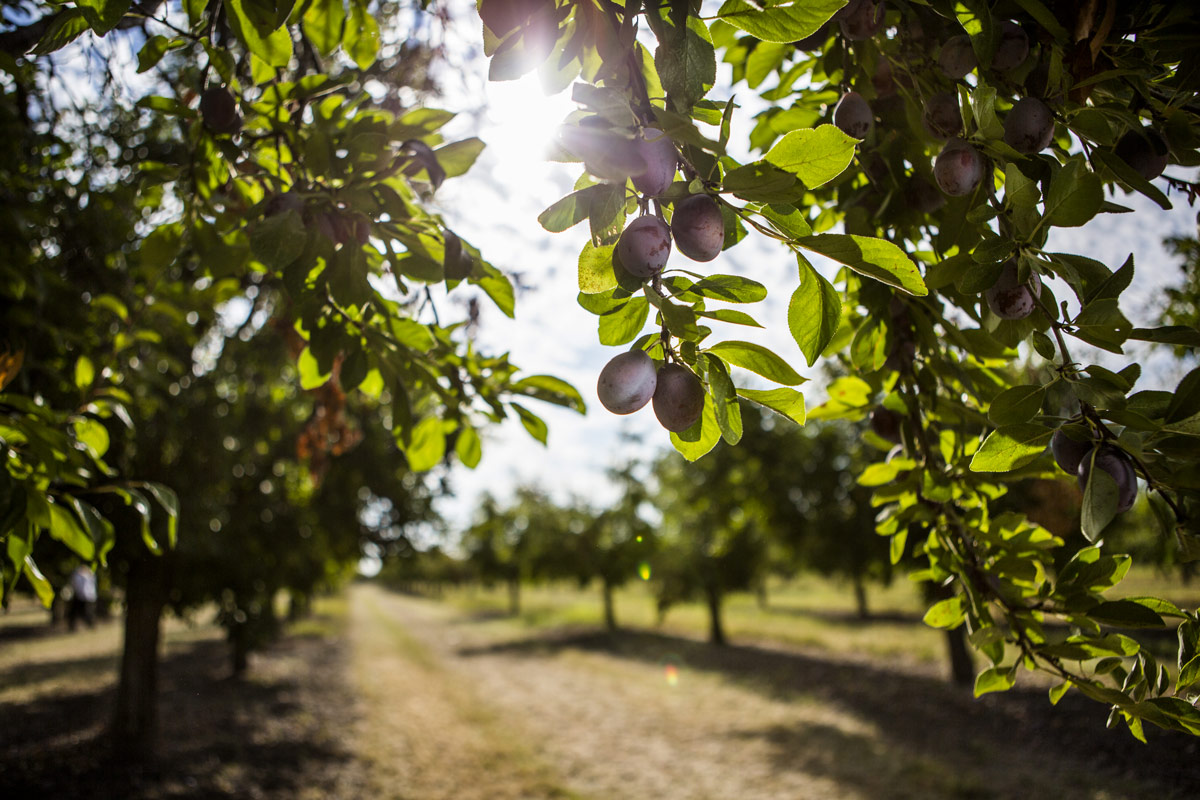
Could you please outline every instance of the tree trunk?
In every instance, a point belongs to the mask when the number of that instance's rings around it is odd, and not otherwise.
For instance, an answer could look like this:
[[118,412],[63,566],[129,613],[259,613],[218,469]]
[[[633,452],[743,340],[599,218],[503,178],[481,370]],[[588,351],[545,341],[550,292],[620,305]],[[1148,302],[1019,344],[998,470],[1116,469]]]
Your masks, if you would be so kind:
[[721,595],[719,589],[715,586],[710,585],[705,587],[705,592],[710,618],[710,643],[724,647],[727,643],[723,628],[721,617]]
[[861,619],[868,619],[870,616],[867,594],[864,580],[862,574],[854,574],[853,579],[855,598],[858,617]]
[[248,667],[248,658],[250,647],[250,624],[246,622],[234,622],[229,629],[228,637],[231,647],[231,667],[233,677],[240,678],[244,675]]
[[510,579],[508,582],[509,606],[509,614],[516,617],[520,612],[520,579]]
[[975,678],[973,661],[968,643],[965,624],[954,629],[945,631],[952,672],[952,681],[958,686],[972,686]]
[[157,687],[160,629],[160,620],[166,597],[167,568],[163,558],[147,554],[130,562],[126,588],[123,650],[110,738],[114,757],[121,761],[143,761],[152,756],[157,732]]
[[606,629],[610,632],[615,632],[617,629],[613,597],[613,588],[612,584],[609,580],[605,579],[603,585],[604,614]]

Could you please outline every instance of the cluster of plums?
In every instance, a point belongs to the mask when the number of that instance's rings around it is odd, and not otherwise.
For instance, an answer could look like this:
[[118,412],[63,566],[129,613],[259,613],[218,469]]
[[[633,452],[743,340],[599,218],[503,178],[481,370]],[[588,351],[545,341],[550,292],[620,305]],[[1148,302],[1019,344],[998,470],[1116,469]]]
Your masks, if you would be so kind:
[[1118,490],[1117,513],[1123,513],[1133,506],[1138,493],[1137,478],[1132,461],[1124,451],[1112,444],[1075,440],[1062,429],[1058,429],[1051,438],[1051,449],[1054,459],[1063,470],[1077,476],[1081,490],[1085,488],[1093,468],[1100,468],[1114,480]]
[[618,355],[611,359],[601,371],[597,385],[598,398],[610,412],[622,415],[634,413],[650,403],[659,422],[669,431],[678,432],[688,429],[700,419],[703,409],[705,393],[702,383],[690,369],[678,363],[664,363],[660,368],[643,350],[632,350]]
[[213,86],[207,89],[201,94],[199,109],[202,121],[205,127],[215,134],[232,135],[241,131],[243,119],[234,96],[227,88]]

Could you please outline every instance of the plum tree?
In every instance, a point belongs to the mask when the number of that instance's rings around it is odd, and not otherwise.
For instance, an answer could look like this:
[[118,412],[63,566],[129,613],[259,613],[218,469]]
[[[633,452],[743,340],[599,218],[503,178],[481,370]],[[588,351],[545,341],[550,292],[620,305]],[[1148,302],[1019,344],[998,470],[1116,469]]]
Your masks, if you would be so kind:
[[214,133],[231,135],[238,133],[241,129],[243,120],[236,101],[232,93],[227,88],[214,86],[207,89],[201,94],[199,108],[202,121],[207,128]]
[[660,273],[667,261],[671,250],[671,231],[667,224],[657,217],[650,215],[646,215],[637,218],[622,232],[615,250],[623,267],[632,275],[642,278],[649,278]]
[[645,171],[633,177],[633,182],[636,189],[645,195],[656,196],[663,194],[675,178],[678,161],[678,155],[672,140],[657,128],[647,127],[637,141],[637,149],[646,164]]
[[963,132],[963,121],[959,106],[957,95],[950,92],[940,92],[931,96],[927,102],[923,115],[922,120],[927,131],[932,135],[940,139],[947,139],[957,136]]
[[668,363],[660,369],[657,376],[657,385],[653,392],[653,410],[658,420],[668,431],[677,432],[686,430],[694,425],[701,417],[704,405],[705,391],[701,382],[691,370],[679,363]]
[[1049,108],[1040,100],[1034,97],[1024,97],[1017,102],[1010,111],[1004,121],[1004,142],[1022,154],[1029,154],[1039,152],[1047,147],[1053,139],[1054,127],[1054,118]]
[[1128,455],[1118,447],[1107,443],[1095,448],[1081,460],[1077,468],[1079,487],[1086,490],[1093,469],[1098,467],[1110,476],[1116,484],[1117,490],[1116,513],[1123,513],[1131,508],[1136,500],[1138,491],[1137,478],[1133,465]]
[[1029,37],[1018,24],[1010,20],[1004,20],[998,25],[999,39],[991,64],[992,69],[1001,72],[1009,72],[1022,64],[1029,55]]
[[931,214],[940,209],[945,203],[945,198],[932,183],[920,176],[913,176],[905,188],[904,199],[906,204],[920,214]]
[[1051,450],[1056,463],[1068,474],[1077,475],[1080,464],[1091,451],[1094,445],[1091,440],[1083,441],[1075,438],[1063,428],[1058,428],[1051,439]]
[[842,96],[834,109],[833,120],[835,125],[841,130],[848,135],[861,140],[868,137],[874,126],[874,115],[870,106],[867,102],[859,93],[851,91]]
[[694,194],[676,203],[671,221],[671,232],[678,250],[692,260],[703,262],[711,261],[719,254],[724,245],[725,229],[720,207],[712,197],[706,194]]
[[984,159],[975,148],[961,139],[951,139],[943,148],[936,158],[933,169],[935,179],[944,193],[953,197],[965,196],[975,190],[983,179],[985,168]]
[[938,58],[938,63],[942,71],[953,80],[960,80],[977,67],[977,58],[970,37],[964,34],[951,37],[943,43]]
[[1152,180],[1162,174],[1168,162],[1169,150],[1168,144],[1159,132],[1151,127],[1128,130],[1117,143],[1113,152],[1146,179]]
[[1016,260],[1010,260],[1004,266],[997,281],[985,293],[985,300],[990,310],[998,317],[1009,320],[1023,319],[1029,316],[1037,306],[1037,298],[1041,296],[1042,287],[1040,279],[1036,272],[1031,272],[1028,281],[1021,282],[1019,278],[1019,268]]
[[626,415],[638,411],[648,403],[655,394],[658,380],[654,361],[642,350],[632,350],[617,355],[608,361],[599,374],[597,385],[598,400],[613,414]]

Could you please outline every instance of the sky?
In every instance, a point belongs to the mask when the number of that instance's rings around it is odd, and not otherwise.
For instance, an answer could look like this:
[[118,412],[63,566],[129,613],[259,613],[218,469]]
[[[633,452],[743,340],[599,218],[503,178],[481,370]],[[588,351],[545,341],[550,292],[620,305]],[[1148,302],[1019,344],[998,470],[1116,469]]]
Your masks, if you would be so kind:
[[[649,407],[625,417],[609,414],[596,399],[596,377],[608,359],[627,348],[600,346],[597,335],[597,318],[577,305],[576,257],[587,238],[586,223],[556,235],[543,230],[535,217],[547,206],[571,191],[581,166],[549,162],[543,156],[558,123],[574,108],[567,93],[546,98],[533,74],[511,82],[486,82],[486,62],[477,56],[463,59],[463,84],[486,92],[485,113],[458,121],[460,135],[480,135],[489,145],[469,175],[446,182],[436,201],[454,229],[482,250],[487,260],[517,277],[520,285],[515,322],[487,304],[477,341],[484,347],[507,352],[526,373],[550,373],[572,382],[590,407],[586,417],[541,403],[535,410],[550,424],[548,447],[533,441],[514,418],[485,435],[482,463],[473,471],[456,464],[450,475],[456,496],[440,508],[452,527],[467,523],[483,491],[505,499],[519,484],[539,485],[560,501],[575,495],[601,506],[617,496],[604,471],[633,459],[645,459],[670,446],[668,434],[659,426]],[[1193,234],[1196,229],[1196,212],[1176,196],[1175,208],[1167,213],[1139,194],[1112,198],[1134,209],[1133,214],[1105,214],[1079,229],[1054,229],[1048,249],[1086,254],[1115,268],[1132,252],[1137,266],[1136,278],[1123,307],[1135,324],[1150,324],[1161,300],[1163,284],[1177,282],[1179,264],[1162,246],[1164,236]],[[809,370],[786,326],[786,306],[796,280],[795,264],[785,248],[753,234],[702,270],[746,275],[768,285],[769,299],[747,309],[767,327],[763,330],[715,323],[713,340],[744,338],[771,347],[813,382],[800,387],[812,408],[821,396],[819,365]],[[1151,357],[1148,348],[1133,351],[1134,359],[1159,363],[1160,370],[1149,369],[1138,388],[1171,388],[1178,372],[1166,353]],[[741,108],[734,117],[732,141],[747,140],[754,112],[749,92],[742,87]],[[1093,363],[1128,363],[1123,359],[1087,351],[1081,343],[1073,348],[1074,358]],[[731,92],[728,72],[723,71],[710,97],[724,102]],[[755,377],[738,369],[734,382],[753,386]],[[666,266],[696,266],[676,252]],[[818,268],[832,278],[832,266],[818,263]],[[1156,377],[1172,385],[1152,385]]]

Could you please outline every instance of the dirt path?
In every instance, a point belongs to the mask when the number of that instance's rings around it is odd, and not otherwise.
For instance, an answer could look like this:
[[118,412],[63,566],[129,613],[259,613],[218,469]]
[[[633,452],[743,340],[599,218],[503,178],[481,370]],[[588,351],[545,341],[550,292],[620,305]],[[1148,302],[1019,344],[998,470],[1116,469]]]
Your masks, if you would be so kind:
[[1155,736],[1148,748],[1103,727],[1104,711],[1082,702],[1051,710],[1042,692],[973,699],[930,677],[798,652],[750,647],[718,649],[687,640],[647,633],[610,637],[592,632],[541,633],[504,620],[468,617],[448,607],[360,585],[350,594],[357,681],[365,700],[364,741],[384,796],[411,799],[552,797],[688,799],[717,798],[1090,798],[1195,797],[1200,790],[1200,751],[1193,740]]

